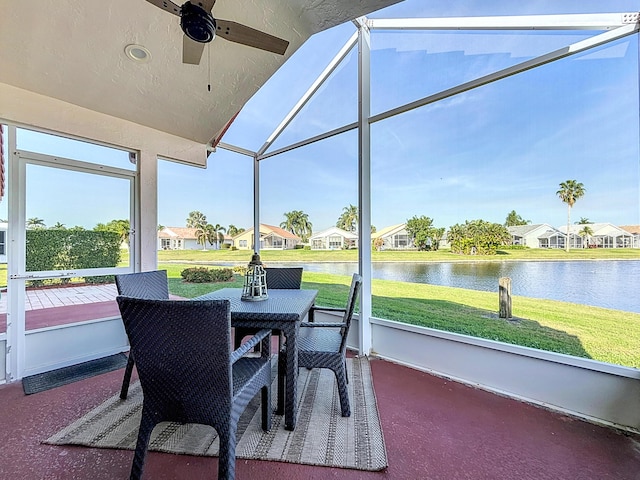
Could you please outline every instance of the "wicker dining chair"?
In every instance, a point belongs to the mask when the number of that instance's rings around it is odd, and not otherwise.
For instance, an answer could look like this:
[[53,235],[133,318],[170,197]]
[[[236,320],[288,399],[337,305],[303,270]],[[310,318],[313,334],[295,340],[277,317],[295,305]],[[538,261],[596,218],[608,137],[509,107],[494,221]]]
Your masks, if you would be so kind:
[[[153,271],[115,275],[115,281],[117,289],[119,295],[136,298],[153,299],[158,300],[169,299],[169,295],[167,274],[166,270]],[[121,389],[120,399],[126,399],[135,361],[132,353],[130,350]]]
[[[314,312],[339,312],[343,314],[342,322],[303,322],[297,339],[298,353],[298,366],[309,368],[328,368],[334,372],[337,383],[341,407],[341,413],[344,418],[350,416],[350,407],[347,388],[348,379],[346,365],[346,342],[362,280],[361,275],[353,274],[347,303],[345,308],[312,306],[309,314],[311,320]],[[279,359],[278,392],[278,398],[284,398],[285,385],[286,357],[289,353],[285,345],[280,351]]]
[[[142,476],[146,454],[153,429],[160,422],[194,423],[212,426],[219,436],[218,480],[232,480],[235,476],[235,456],[237,428],[241,414],[252,399],[261,391],[262,429],[268,431],[271,427],[271,332],[267,329],[261,330],[238,350],[231,352],[231,327],[230,304],[229,300],[148,300],[118,296],[117,300],[125,327],[135,358],[143,395],[142,413],[130,478],[136,480]],[[261,357],[248,357],[244,354],[261,342]]]
[[[300,289],[302,280],[303,267],[284,267],[280,268],[265,268],[267,290],[287,289]],[[234,348],[238,349],[244,337],[255,334],[256,329],[250,328],[236,327],[234,333]]]

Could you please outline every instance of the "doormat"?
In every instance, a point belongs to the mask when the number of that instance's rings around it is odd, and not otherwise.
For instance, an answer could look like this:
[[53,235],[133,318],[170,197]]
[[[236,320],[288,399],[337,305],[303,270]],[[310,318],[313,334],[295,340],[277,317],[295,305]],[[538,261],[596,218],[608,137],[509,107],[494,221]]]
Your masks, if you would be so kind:
[[23,390],[26,395],[37,393],[68,384],[125,367],[127,362],[127,357],[123,352],[113,355],[82,363],[65,367],[47,372],[26,377],[22,379]]

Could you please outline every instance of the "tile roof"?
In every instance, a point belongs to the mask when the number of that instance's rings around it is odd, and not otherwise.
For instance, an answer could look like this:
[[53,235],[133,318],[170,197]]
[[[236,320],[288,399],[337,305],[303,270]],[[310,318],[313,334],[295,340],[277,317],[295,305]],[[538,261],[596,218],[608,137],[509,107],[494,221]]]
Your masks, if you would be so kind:
[[[286,239],[301,240],[299,237],[292,233],[279,227],[274,226],[265,224],[260,224],[260,234],[274,234],[278,236]],[[248,233],[253,231],[253,227],[251,227],[246,230],[242,232],[237,234],[234,238]]]
[[173,238],[192,239],[196,239],[196,228],[178,227],[166,227],[158,233],[159,238]]

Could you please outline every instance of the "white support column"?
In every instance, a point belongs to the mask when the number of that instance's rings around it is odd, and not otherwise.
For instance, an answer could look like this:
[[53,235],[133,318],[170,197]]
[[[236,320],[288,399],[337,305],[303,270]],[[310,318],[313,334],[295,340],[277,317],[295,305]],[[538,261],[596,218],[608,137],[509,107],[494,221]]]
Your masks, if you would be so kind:
[[16,152],[16,126],[8,126],[8,214],[9,218],[7,246],[8,259],[7,284],[7,328],[6,377],[7,383],[23,377],[25,366],[25,279],[13,277],[24,277],[26,260],[26,238],[25,223],[26,195],[25,191],[26,181],[26,172],[25,163],[20,161]]
[[359,257],[359,271],[363,278],[363,282],[360,297],[359,328],[359,354],[371,354],[372,344],[370,319],[372,311],[372,296],[371,283],[372,277],[371,256],[371,194],[370,145],[370,32],[365,23],[365,19],[359,19],[358,46],[359,50],[358,61],[358,70],[359,74],[358,83],[358,168],[359,220],[358,235]]
[[138,191],[135,201],[136,205],[133,226],[135,234],[133,257],[135,260],[134,271],[148,271],[157,269],[157,227],[158,223],[157,216],[158,161],[156,153],[142,150],[138,157],[139,166]]
[[260,187],[260,177],[259,179],[260,163],[256,154],[254,157],[254,173],[253,177],[254,181],[254,251],[259,254],[260,251]]

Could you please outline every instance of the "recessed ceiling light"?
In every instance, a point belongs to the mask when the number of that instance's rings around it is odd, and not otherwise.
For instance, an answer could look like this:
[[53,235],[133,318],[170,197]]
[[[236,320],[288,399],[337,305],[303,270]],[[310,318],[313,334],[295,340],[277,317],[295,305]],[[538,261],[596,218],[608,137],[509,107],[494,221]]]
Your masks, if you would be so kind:
[[151,53],[146,47],[139,45],[134,44],[130,44],[125,47],[124,51],[128,58],[138,63],[148,63],[151,59]]

